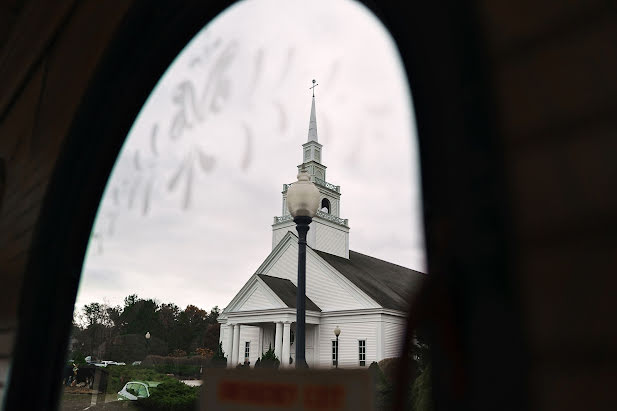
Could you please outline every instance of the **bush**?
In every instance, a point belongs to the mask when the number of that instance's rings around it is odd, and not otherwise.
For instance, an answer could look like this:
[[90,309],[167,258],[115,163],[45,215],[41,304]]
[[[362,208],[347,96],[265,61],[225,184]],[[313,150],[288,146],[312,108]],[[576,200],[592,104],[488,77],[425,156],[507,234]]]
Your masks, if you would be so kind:
[[393,386],[387,379],[379,366],[376,362],[372,362],[367,370],[372,374],[375,387],[375,407],[379,410],[384,410],[391,409],[392,403]]
[[153,370],[158,373],[167,374],[171,374],[176,375],[182,377],[190,377],[199,378],[202,367],[200,366],[189,365],[167,364],[158,364],[153,366]]
[[127,366],[109,366],[104,369],[108,372],[107,389],[107,393],[114,394],[121,390],[128,381],[158,381],[166,383],[167,382],[178,382],[174,378],[157,372],[155,370],[141,367]]
[[202,368],[208,366],[210,361],[204,357],[200,356],[186,357],[180,357],[158,356],[150,355],[140,364],[144,367],[151,368],[157,372],[165,374],[172,374],[184,377],[198,378],[201,376],[200,372]]
[[74,363],[80,365],[84,365],[86,364],[85,357],[81,352],[75,352],[71,357]]
[[429,362],[424,370],[415,380],[412,387],[412,393],[413,409],[416,411],[433,411],[431,374],[431,366]]
[[276,356],[270,344],[269,348],[255,364],[255,368],[265,368],[278,369],[280,365],[280,361]]
[[115,337],[107,344],[105,356],[116,361],[122,361],[128,364],[136,360],[140,360],[146,357],[147,353],[154,354],[160,354],[167,353],[167,343],[163,340],[154,336],[147,342],[143,334],[124,334]]
[[378,364],[386,380],[389,384],[393,384],[396,377],[397,368],[401,361],[401,358],[396,357],[394,358],[388,358],[381,360]]
[[187,352],[181,349],[175,349],[167,356],[172,357],[187,357]]
[[199,387],[191,387],[181,382],[175,380],[170,382],[166,382],[153,389],[150,397],[138,400],[137,403],[138,408],[155,411],[194,411],[198,406],[198,401]]
[[220,342],[216,352],[211,359],[209,364],[208,365],[213,368],[226,368],[227,364],[227,359],[224,352],[222,347],[222,343]]
[[[196,348],[195,352],[194,354],[198,356],[202,357],[206,359],[210,359],[214,357],[215,352],[208,348]],[[222,343],[219,343],[219,345],[222,345]]]

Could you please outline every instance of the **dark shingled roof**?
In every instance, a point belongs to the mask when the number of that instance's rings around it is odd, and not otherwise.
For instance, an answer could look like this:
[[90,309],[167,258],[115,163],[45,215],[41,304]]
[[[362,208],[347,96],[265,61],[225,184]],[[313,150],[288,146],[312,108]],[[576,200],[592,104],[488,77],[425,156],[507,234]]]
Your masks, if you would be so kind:
[[[263,274],[257,274],[279,298],[290,308],[296,308],[297,288],[290,280],[270,276]],[[306,310],[316,311],[320,312],[321,310],[318,306],[307,297],[305,297],[305,306]]]
[[418,291],[422,282],[426,277],[423,273],[359,253],[350,250],[348,259],[316,250],[316,253],[354,284],[385,308],[403,311],[407,311],[409,298]]

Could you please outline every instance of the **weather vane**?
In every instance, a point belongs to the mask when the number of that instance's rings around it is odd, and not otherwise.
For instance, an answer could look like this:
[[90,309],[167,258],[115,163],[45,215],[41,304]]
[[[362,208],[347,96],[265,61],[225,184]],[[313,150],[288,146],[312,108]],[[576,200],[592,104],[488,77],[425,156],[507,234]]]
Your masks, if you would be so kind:
[[308,89],[312,89],[312,91],[313,95],[312,95],[314,98],[314,89],[318,84],[314,78],[312,81],[313,85],[313,86]]

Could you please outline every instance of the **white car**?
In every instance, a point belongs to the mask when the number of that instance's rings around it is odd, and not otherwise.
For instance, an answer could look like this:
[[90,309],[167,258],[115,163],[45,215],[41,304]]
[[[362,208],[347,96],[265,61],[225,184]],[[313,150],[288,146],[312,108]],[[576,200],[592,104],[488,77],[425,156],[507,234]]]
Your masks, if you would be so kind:
[[124,387],[118,392],[118,400],[129,400],[134,401],[143,398],[148,398],[151,394],[151,389],[154,388],[160,384],[160,382],[146,381],[131,381],[126,383]]
[[120,366],[125,365],[127,364],[123,362],[107,361],[103,361],[100,363],[104,364],[105,367],[109,365],[118,365]]

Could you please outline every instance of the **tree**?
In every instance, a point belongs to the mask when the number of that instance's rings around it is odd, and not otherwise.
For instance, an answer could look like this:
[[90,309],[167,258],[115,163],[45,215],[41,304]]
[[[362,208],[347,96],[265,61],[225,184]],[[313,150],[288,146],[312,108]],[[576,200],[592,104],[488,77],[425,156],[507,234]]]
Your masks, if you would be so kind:
[[88,355],[104,357],[117,361],[141,359],[146,355],[144,334],[150,332],[150,354],[166,355],[175,350],[181,350],[191,353],[201,348],[204,353],[216,352],[219,348],[220,325],[217,320],[221,310],[215,305],[209,312],[194,305],[189,305],[183,311],[174,303],[159,303],[153,299],[143,299],[134,293],[124,298],[124,306],[112,306],[96,302],[85,305],[74,313],[72,337],[78,340],[72,343],[73,353],[80,351]]
[[431,371],[431,358],[430,347],[426,341],[424,334],[419,330],[413,340],[408,358],[412,363],[415,370],[415,378],[412,383],[411,390],[411,400],[414,411],[433,411]]
[[191,353],[198,347],[202,346],[207,325],[208,312],[193,305],[189,305],[178,315],[178,333],[181,338],[177,347]]
[[120,334],[144,334],[149,331],[153,334],[158,334],[161,329],[159,325],[157,311],[159,307],[157,303],[151,299],[146,300],[138,298],[138,295],[131,295],[125,298],[125,305],[123,310],[119,317]]
[[222,343],[219,343],[219,344],[215,353],[210,362],[211,366],[215,368],[225,368],[227,364],[227,359],[225,355],[224,351],[222,347]]

